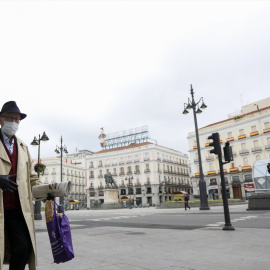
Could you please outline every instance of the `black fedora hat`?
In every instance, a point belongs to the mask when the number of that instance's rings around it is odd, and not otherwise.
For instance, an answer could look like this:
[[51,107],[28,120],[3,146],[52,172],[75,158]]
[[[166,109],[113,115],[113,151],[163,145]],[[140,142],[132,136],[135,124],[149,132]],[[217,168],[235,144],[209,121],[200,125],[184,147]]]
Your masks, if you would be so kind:
[[17,105],[15,101],[9,101],[4,104],[0,113],[0,117],[3,113],[8,113],[6,112],[13,113],[18,113],[20,114],[20,118],[21,120],[25,118],[27,115],[20,112],[20,110]]

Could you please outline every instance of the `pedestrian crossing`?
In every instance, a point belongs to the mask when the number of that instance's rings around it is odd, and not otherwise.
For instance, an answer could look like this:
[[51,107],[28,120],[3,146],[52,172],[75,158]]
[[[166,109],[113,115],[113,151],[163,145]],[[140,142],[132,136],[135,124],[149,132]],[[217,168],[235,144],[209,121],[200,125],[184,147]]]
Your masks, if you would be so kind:
[[96,221],[94,222],[105,221],[113,220],[126,219],[140,217],[144,216],[146,215],[132,215],[128,216],[120,216],[105,218],[96,218],[86,219],[86,221]]
[[[232,224],[237,222],[240,221],[244,221],[248,219],[255,219],[259,217],[257,216],[244,216],[246,217],[235,218],[237,219],[232,219],[231,222]],[[216,227],[223,226],[225,223],[225,221],[221,222],[217,222],[213,224],[207,224],[206,227]]]

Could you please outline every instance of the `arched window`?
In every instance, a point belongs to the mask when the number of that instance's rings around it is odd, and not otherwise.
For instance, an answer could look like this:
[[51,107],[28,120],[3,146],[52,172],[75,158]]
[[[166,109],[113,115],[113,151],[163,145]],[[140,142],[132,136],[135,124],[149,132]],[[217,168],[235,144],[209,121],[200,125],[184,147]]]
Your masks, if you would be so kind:
[[256,160],[260,160],[261,158],[260,154],[259,156],[258,154],[256,157]]
[[249,158],[245,157],[243,159],[243,164],[244,166],[248,166],[249,164],[248,163],[248,159]]

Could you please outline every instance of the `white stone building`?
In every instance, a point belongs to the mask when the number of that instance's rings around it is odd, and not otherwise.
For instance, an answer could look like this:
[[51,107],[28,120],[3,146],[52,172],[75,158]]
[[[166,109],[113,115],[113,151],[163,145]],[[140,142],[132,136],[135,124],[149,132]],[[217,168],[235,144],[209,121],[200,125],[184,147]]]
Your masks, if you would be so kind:
[[[213,140],[208,140],[208,136],[218,131],[222,143],[221,146],[224,147],[225,142],[230,142],[234,156],[234,161],[224,166],[227,194],[232,198],[245,198],[247,190],[252,186],[252,169],[253,165],[256,160],[270,157],[270,97],[242,107],[241,112],[235,113],[225,120],[215,123],[209,125],[199,129],[199,133],[203,173],[207,186],[207,192],[212,195],[216,192],[221,198],[221,187],[219,171],[219,165],[217,156],[208,152],[214,147],[209,147],[209,143]],[[198,184],[199,180],[199,170],[197,146],[195,131],[188,134],[191,165],[191,177],[194,195],[199,195],[199,190]]]
[[[178,151],[148,142],[142,143],[133,143],[127,146],[107,149],[94,153],[86,157],[87,175],[87,207],[91,207],[94,202],[104,202],[104,192],[105,182],[104,175],[110,172],[118,186],[119,194],[119,202],[125,203],[130,200],[133,204],[139,206],[154,205],[158,205],[166,200],[172,199],[174,194],[180,191],[185,191],[192,194],[192,187],[190,182],[188,160],[188,155],[182,153]],[[129,183],[131,187],[128,192]]]

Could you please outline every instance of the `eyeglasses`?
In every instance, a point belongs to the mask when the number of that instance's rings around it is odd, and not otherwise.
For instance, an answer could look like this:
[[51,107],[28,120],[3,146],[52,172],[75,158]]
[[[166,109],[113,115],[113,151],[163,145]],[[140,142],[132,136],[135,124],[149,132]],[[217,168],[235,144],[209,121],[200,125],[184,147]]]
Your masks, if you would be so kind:
[[20,118],[9,116],[1,116],[4,118],[9,122],[11,122],[15,121],[16,123],[20,123]]

